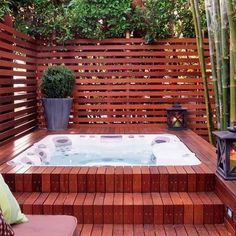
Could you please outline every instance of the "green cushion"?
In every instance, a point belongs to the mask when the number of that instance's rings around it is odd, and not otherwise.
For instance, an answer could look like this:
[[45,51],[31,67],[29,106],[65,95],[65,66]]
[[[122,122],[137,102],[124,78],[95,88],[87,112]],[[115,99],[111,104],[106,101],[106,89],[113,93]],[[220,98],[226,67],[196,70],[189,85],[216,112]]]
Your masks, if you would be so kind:
[[8,186],[5,182],[1,174],[0,175],[0,207],[2,211],[3,216],[6,222],[10,224],[18,223],[22,223],[27,221],[27,219],[25,215],[21,212],[19,205],[15,198],[11,192]]

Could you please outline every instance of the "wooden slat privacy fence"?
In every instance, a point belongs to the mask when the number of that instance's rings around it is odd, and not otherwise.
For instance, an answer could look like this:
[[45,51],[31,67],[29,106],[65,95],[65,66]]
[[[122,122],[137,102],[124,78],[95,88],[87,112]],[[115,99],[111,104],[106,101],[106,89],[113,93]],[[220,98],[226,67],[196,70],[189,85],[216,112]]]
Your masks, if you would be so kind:
[[[10,27],[0,23],[0,143],[6,140],[31,130],[38,125],[44,128],[44,121],[38,88],[43,70],[49,65],[56,64],[64,64],[76,73],[76,84],[73,94],[74,101],[70,119],[70,127],[98,127],[116,128],[130,126],[144,128],[150,126],[162,127],[166,126],[166,108],[171,106],[173,102],[178,102],[188,109],[188,114],[189,127],[201,136],[207,136],[206,115],[203,86],[198,59],[197,48],[195,39],[168,39],[158,40],[155,44],[147,45],[141,38],[92,40],[79,39],[67,42],[63,45],[46,46],[41,42],[37,41],[26,35],[18,32]],[[205,39],[205,52],[208,74],[210,70],[208,45]],[[214,102],[212,84],[209,79],[209,86],[212,105]]]
[[[73,109],[71,116],[71,126],[74,127],[98,127],[105,126],[109,127],[136,126],[141,126],[145,127],[151,125],[160,126],[166,126],[166,108],[171,106],[172,102],[178,102],[189,109],[189,127],[197,133],[204,136],[207,135],[205,102],[203,86],[198,59],[197,48],[195,39],[169,39],[159,40],[155,44],[147,45],[142,39],[136,38],[129,39],[106,39],[101,41],[95,40],[76,40],[70,41],[62,46],[59,45],[50,47],[46,47],[42,44],[38,46],[38,72],[40,77],[42,72],[48,65],[55,64],[63,64],[75,71],[76,77],[76,84],[73,95],[74,100]],[[206,39],[205,43],[206,51],[206,61],[209,62],[209,53]],[[211,80],[209,86],[212,102],[214,105],[212,86]],[[209,71],[210,67],[208,62],[207,68]]]
[[11,27],[0,22],[0,144],[5,142],[5,141],[19,136],[29,132],[37,126],[37,86],[36,73],[37,69],[36,64],[36,59],[37,55],[36,48],[36,41],[24,34],[18,32]]

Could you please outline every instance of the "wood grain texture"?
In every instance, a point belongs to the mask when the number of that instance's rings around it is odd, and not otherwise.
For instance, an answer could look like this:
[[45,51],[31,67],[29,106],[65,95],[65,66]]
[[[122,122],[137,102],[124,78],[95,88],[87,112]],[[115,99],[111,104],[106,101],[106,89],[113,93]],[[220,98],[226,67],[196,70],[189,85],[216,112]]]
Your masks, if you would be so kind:
[[37,57],[36,46],[36,41],[31,38],[31,37],[19,32],[8,26],[0,22],[0,56],[1,54],[0,63],[0,103],[0,145],[30,132],[37,127],[37,79],[36,81],[37,73],[36,61]]
[[[146,45],[142,39],[134,38],[129,39],[95,40],[77,40],[69,41],[64,45],[56,45],[49,47],[43,46],[43,42],[38,42],[38,51],[37,55],[38,63],[37,70],[40,77],[44,69],[50,64],[59,64],[63,63],[75,72],[76,78],[76,85],[73,94],[74,101],[73,108],[71,112],[71,127],[79,127],[88,125],[97,127],[104,124],[106,127],[138,125],[140,124],[145,125],[154,124],[160,127],[166,124],[166,114],[165,109],[170,106],[173,102],[178,102],[189,109],[188,121],[189,127],[202,136],[206,136],[207,132],[205,110],[204,93],[199,64],[197,58],[197,48],[195,39],[173,39],[159,40],[151,45]],[[206,61],[209,62],[209,51],[206,39],[204,46],[205,47]],[[44,119],[41,111],[37,119],[42,127],[44,124]],[[209,86],[210,94],[213,95],[211,82],[209,79]],[[214,104],[213,98],[211,103]]]

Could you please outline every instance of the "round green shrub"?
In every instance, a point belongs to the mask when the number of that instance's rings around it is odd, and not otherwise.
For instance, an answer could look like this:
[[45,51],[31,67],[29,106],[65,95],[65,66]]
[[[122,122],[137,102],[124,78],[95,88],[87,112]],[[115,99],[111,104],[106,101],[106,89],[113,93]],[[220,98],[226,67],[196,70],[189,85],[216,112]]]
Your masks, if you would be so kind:
[[42,76],[41,91],[42,93],[45,98],[66,98],[70,96],[74,85],[75,83],[75,76],[72,70],[71,70],[67,68],[63,65],[52,65],[54,66],[50,66],[45,70],[44,71]]

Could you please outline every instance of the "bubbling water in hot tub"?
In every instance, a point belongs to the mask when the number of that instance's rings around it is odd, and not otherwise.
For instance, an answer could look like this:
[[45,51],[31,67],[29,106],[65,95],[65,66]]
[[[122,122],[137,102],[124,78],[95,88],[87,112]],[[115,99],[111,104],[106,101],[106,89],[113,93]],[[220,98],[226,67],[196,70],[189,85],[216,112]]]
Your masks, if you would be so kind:
[[82,166],[106,166],[147,165],[196,165],[201,164],[199,160],[177,136],[168,134],[144,135],[131,134],[119,135],[73,135],[49,135],[10,161],[9,164],[36,165],[53,165],[65,166],[69,165]]

